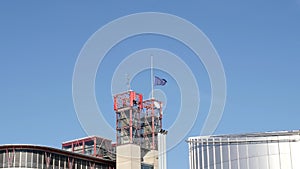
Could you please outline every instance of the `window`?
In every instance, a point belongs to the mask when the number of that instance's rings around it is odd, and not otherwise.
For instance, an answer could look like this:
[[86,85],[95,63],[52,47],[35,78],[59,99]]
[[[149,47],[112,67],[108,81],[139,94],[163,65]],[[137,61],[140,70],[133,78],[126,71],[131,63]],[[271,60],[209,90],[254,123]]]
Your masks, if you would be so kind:
[[38,152],[37,156],[38,154],[38,168],[42,168],[44,159],[44,153],[42,152]]
[[152,165],[144,164],[142,164],[141,167],[141,169],[154,169]]
[[5,152],[4,151],[0,151],[0,168],[4,167],[3,166],[4,160],[4,156]]
[[33,153],[32,162],[32,166],[33,168],[37,168],[37,152],[34,151]]
[[26,157],[27,155],[27,167],[30,168],[32,167],[32,151],[28,151]]
[[56,168],[59,167],[59,157],[57,155],[53,155],[53,157],[52,157],[54,161],[54,165]]
[[13,166],[18,167],[20,166],[20,151],[15,151],[15,161]]
[[20,159],[21,163],[21,167],[26,167],[26,153],[27,155],[26,151],[21,151],[21,159],[20,157],[21,161]]
[[63,156],[61,156],[59,157],[60,161],[60,168],[64,168],[64,164],[66,160],[67,159]]

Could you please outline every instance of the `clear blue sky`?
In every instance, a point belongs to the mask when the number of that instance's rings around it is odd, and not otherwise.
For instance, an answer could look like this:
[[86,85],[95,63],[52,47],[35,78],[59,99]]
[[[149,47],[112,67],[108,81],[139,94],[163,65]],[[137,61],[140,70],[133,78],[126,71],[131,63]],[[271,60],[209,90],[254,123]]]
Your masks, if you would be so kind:
[[[190,21],[205,33],[214,45],[223,63],[227,80],[227,100],[224,114],[215,134],[222,134],[299,129],[300,109],[299,105],[300,101],[300,1],[296,0],[275,1],[269,0],[262,1],[258,0],[243,2],[236,0],[222,1],[183,1],[179,2],[150,0],[146,1],[81,1],[17,1],[1,0],[0,5],[0,105],[1,120],[0,127],[1,137],[0,144],[20,143],[37,144],[58,147],[63,141],[86,136],[76,116],[72,98],[72,76],[77,57],[84,44],[93,33],[109,22],[123,16],[139,12],[161,12],[173,14]],[[200,61],[193,57],[186,57],[184,53],[190,52],[179,43],[165,37],[145,35],[128,39],[111,50],[99,68],[96,81],[96,89],[98,101],[108,121],[114,125],[114,115],[110,91],[110,85],[111,75],[122,58],[137,50],[152,47],[166,49],[179,55],[190,67],[196,77],[199,84],[201,99],[200,110],[203,116],[199,116],[194,127],[187,136],[199,135],[205,114],[208,110],[210,101],[210,84],[207,74]],[[174,80],[166,72],[157,71],[156,73],[169,79],[167,86],[161,88],[167,94],[168,102],[164,124],[168,128],[175,120],[178,107],[178,88],[172,87]],[[168,153],[168,168],[188,168],[188,148],[184,141]],[[147,71],[135,77],[132,82],[132,87],[148,95],[150,86],[141,88],[138,82],[145,80]]]

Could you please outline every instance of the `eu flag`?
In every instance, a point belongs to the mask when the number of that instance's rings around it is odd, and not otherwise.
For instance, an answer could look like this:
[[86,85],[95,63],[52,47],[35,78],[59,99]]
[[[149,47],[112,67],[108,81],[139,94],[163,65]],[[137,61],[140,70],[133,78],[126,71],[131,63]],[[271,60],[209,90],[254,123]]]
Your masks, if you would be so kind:
[[167,82],[167,80],[165,79],[160,78],[156,76],[155,75],[154,84],[155,85],[159,85],[164,86]]

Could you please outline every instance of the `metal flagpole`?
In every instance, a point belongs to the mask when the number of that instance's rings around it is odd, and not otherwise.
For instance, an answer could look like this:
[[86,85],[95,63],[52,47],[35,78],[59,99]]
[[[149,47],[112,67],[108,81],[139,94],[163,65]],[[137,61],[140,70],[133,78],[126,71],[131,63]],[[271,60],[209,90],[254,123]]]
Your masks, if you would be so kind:
[[154,82],[153,71],[153,55],[151,55],[151,98],[154,99],[154,88],[153,90],[154,86]]

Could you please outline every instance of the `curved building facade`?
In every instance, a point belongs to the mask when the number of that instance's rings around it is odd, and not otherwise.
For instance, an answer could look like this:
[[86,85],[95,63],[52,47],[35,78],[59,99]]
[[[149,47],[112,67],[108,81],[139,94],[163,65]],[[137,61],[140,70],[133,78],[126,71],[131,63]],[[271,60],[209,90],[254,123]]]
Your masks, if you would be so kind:
[[232,135],[208,136],[190,137],[187,141],[189,145],[189,159],[190,169],[300,169],[300,130],[295,131],[287,131],[246,134]]
[[88,155],[81,154],[67,151],[49,147],[33,145],[2,145],[0,148],[0,168],[16,168],[39,169],[115,169],[115,163],[114,161],[102,159]]

